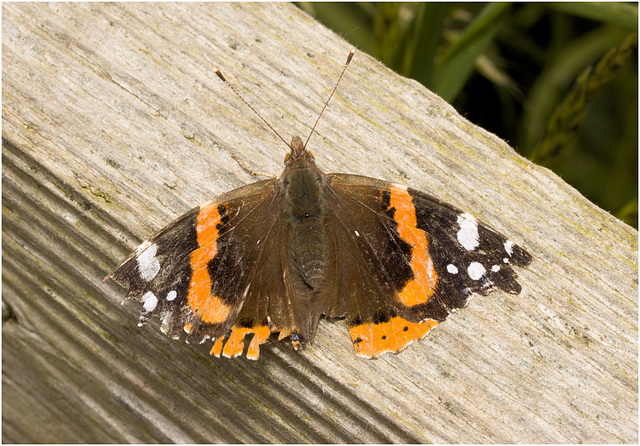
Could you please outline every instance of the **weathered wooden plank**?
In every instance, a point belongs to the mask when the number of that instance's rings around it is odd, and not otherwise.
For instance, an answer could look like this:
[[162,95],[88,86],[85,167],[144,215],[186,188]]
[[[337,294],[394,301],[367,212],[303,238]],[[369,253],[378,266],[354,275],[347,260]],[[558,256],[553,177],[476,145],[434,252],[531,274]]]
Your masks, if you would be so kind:
[[138,303],[119,304],[125,291],[101,279],[137,244],[188,209],[220,193],[255,180],[232,159],[232,154],[257,171],[280,173],[286,148],[212,73],[219,66],[243,94],[288,139],[294,132],[306,135],[333,84],[350,47],[342,40],[288,4],[70,4],[4,3],[3,16],[3,441],[8,442],[349,442],[637,442],[637,232],[596,207],[553,174],[518,157],[505,143],[461,118],[450,106],[416,83],[396,75],[365,54],[358,53],[310,144],[322,169],[369,175],[410,185],[447,200],[482,219],[527,248],[535,256],[530,268],[518,271],[524,292],[517,296],[496,292],[474,301],[423,340],[399,354],[372,361],[356,359],[342,321],[322,321],[315,343],[300,353],[281,343],[263,347],[259,362],[219,360],[208,356],[209,345],[193,346],[167,339],[152,324],[137,329]]

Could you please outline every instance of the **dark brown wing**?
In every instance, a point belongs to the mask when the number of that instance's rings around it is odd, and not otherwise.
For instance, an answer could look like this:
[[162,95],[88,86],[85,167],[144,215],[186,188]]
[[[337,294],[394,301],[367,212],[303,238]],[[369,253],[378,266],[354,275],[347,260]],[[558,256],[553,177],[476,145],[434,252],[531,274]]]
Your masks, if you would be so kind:
[[385,352],[398,352],[412,342],[425,336],[433,326],[446,318],[450,311],[464,306],[473,293],[485,294],[496,288],[517,294],[521,289],[511,265],[526,266],[532,259],[527,252],[467,214],[424,193],[376,179],[351,175],[336,174],[328,176],[334,196],[330,210],[330,233],[338,248],[336,263],[329,270],[327,288],[332,306],[329,316],[345,316],[358,356],[375,357]]
[[[285,299],[287,295],[283,279],[282,262],[277,259],[282,249],[281,201],[275,179],[251,184],[220,196],[186,213],[143,244],[113,271],[110,277],[129,290],[127,296],[144,302],[139,325],[145,323],[152,315],[162,318],[162,330],[176,339],[183,330],[188,331],[187,342],[200,343],[209,338],[215,340],[211,354],[233,357],[246,353],[247,357],[257,360],[260,344],[265,342],[272,331],[284,331],[291,325]],[[254,335],[247,347],[242,340],[249,334]],[[280,296],[269,303],[269,296]]]

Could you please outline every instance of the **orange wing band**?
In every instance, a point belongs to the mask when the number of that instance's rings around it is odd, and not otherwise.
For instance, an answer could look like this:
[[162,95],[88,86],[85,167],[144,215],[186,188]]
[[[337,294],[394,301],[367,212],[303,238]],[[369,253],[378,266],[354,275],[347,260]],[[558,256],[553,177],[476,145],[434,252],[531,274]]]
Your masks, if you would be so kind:
[[270,335],[270,331],[267,325],[247,328],[234,326],[225,344],[223,337],[216,339],[213,347],[209,353],[219,358],[222,355],[229,358],[240,356],[244,350],[244,340],[247,334],[253,333],[254,335],[249,345],[246,356],[248,359],[257,360],[259,356],[259,345],[266,343]]
[[217,255],[218,226],[222,223],[217,204],[203,206],[198,217],[196,231],[199,248],[193,251],[191,255],[191,265],[193,273],[188,293],[187,299],[190,307],[203,321],[214,324],[223,323],[228,317],[231,307],[227,305],[217,296],[211,294],[212,281],[208,271],[207,264]]
[[398,225],[398,235],[412,247],[411,264],[414,276],[397,295],[404,305],[409,307],[426,303],[434,295],[438,279],[429,251],[429,245],[425,232],[417,227],[416,211],[411,195],[404,189],[397,187],[392,187],[390,191],[391,195],[390,206],[396,209],[394,217]]
[[422,322],[414,323],[397,316],[386,322],[380,323],[367,323],[351,327],[349,329],[354,345],[355,352],[357,356],[369,358],[374,358],[386,352],[399,352],[412,342],[420,340],[428,334],[430,330],[437,325],[437,321],[429,319]]

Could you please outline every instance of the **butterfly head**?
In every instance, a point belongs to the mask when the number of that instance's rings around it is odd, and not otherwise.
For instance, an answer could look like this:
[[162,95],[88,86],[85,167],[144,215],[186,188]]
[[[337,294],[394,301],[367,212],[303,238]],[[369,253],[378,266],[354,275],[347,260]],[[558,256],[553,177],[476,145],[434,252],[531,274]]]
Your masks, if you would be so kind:
[[307,167],[315,164],[314,157],[311,152],[307,151],[300,137],[296,135],[297,136],[293,136],[292,141],[290,146],[291,152],[286,154],[284,160],[285,166],[290,167]]

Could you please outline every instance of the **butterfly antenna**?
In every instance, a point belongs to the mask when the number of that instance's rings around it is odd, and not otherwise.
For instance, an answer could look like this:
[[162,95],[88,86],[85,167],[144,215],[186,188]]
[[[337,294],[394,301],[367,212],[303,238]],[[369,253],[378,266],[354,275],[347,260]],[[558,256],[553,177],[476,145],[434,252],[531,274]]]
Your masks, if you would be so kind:
[[214,71],[219,78],[246,104],[267,126],[287,145],[287,147],[291,148],[288,142],[263,118],[261,114],[250,105],[240,94],[226,79],[223,75],[220,70],[216,68]]
[[304,145],[305,149],[322,115],[328,104],[335,92],[343,76],[355,53],[355,49],[352,49],[349,54],[346,61],[341,73],[329,97],[325,103],[316,121],[313,126],[309,135]]

